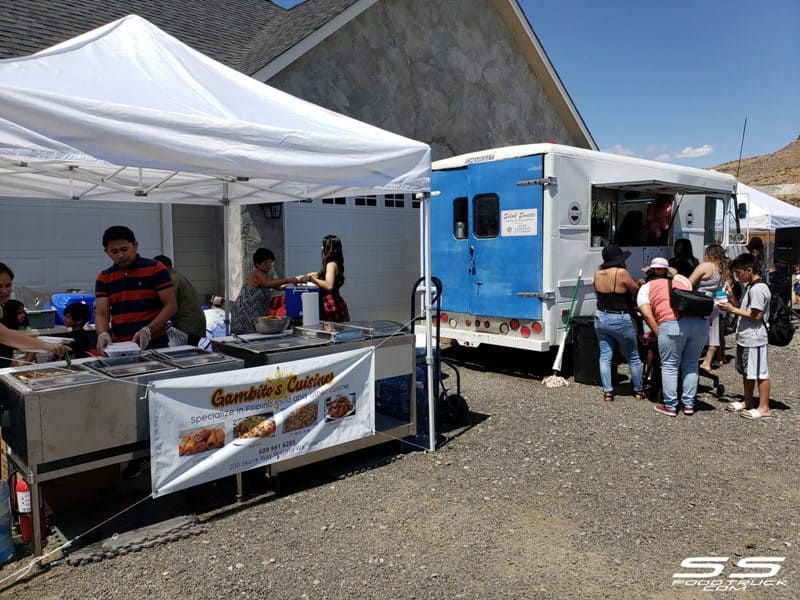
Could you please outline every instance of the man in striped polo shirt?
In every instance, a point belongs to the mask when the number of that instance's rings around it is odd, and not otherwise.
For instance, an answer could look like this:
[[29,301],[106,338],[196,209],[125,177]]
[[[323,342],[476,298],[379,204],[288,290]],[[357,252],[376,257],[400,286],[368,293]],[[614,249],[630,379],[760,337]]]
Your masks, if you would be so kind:
[[137,342],[141,349],[166,347],[168,343],[166,324],[175,312],[177,307],[175,291],[169,272],[162,264],[154,260],[140,257],[138,253],[138,244],[132,231],[126,226],[111,226],[104,232],[102,241],[105,252],[115,264],[98,274],[95,287],[96,300],[95,311],[97,337],[97,350],[102,351],[110,342],[131,341]]

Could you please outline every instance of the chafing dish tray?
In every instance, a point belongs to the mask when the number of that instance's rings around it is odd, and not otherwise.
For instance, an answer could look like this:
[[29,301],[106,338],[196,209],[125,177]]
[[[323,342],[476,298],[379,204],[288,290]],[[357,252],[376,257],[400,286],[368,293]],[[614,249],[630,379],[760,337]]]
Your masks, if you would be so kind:
[[187,347],[186,348],[180,347],[180,348],[156,350],[151,354],[159,359],[180,369],[184,369],[208,365],[213,365],[221,363],[229,363],[235,361],[231,357],[215,352],[207,352],[199,348]]
[[239,346],[242,348],[256,353],[263,352],[273,352],[305,347],[309,347],[325,345],[327,341],[323,339],[301,336],[293,336],[270,340],[266,340],[246,343]]
[[405,333],[404,326],[402,323],[389,320],[377,320],[375,321],[351,321],[346,323],[347,326],[359,329],[363,331],[366,337],[383,337],[401,333]]
[[55,368],[33,369],[10,373],[10,375],[34,391],[62,388],[96,382],[102,379],[98,375],[78,367],[65,367]]
[[311,327],[304,326],[300,327],[295,327],[295,331],[302,335],[332,342],[356,341],[364,338],[364,330],[349,326],[345,324],[325,321],[321,321],[317,326]]
[[274,339],[255,338],[251,339],[245,339],[240,336],[232,336],[221,338],[215,338],[214,342],[217,346],[217,349],[224,348],[233,348],[241,351],[242,350],[256,354],[280,351],[306,347],[322,346],[328,343],[326,340],[297,335],[275,337]]
[[109,358],[99,358],[96,360],[85,363],[87,367],[107,376],[115,378],[122,378],[160,372],[174,369],[173,366],[153,359],[153,357],[145,355],[128,356]]

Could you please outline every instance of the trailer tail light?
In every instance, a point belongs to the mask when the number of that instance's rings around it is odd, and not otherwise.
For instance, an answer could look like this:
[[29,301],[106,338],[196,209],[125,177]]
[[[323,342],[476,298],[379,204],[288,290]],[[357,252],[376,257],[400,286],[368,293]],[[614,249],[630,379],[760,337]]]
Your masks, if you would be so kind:
[[490,322],[488,321],[484,321],[484,328],[488,329],[489,327],[490,329]]
[[432,323],[434,326],[438,324],[439,318],[435,316],[433,317],[432,318]]
[[499,332],[502,334],[507,334],[509,330],[509,325],[505,323],[502,323],[499,327]]
[[513,318],[510,322],[510,326],[513,331],[517,331],[519,329],[520,325],[519,320]]
[[455,318],[451,318],[450,320],[449,318],[448,325],[452,328],[456,328],[457,326],[457,321]]
[[465,325],[469,327],[470,325],[471,327],[472,323],[471,319],[466,319],[465,321]]
[[543,328],[542,327],[541,323],[537,322],[533,322],[532,325],[532,329],[535,334],[539,334],[541,333]]
[[520,333],[522,337],[526,338],[530,337],[531,333],[531,330],[526,326],[522,326],[520,330]]
[[447,313],[445,312],[441,312],[440,314],[440,318],[443,323],[447,323],[449,321],[449,317]]

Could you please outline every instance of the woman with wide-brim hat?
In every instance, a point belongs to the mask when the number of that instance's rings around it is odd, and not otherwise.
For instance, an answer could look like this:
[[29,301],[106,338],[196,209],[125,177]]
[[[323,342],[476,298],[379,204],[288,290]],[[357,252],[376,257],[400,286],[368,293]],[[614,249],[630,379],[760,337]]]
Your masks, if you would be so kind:
[[631,373],[634,397],[640,400],[644,399],[643,386],[643,366],[638,350],[637,331],[631,315],[639,286],[626,269],[625,262],[631,253],[615,245],[608,245],[602,252],[603,262],[595,273],[593,279],[597,300],[597,307],[594,324],[599,344],[600,354],[599,363],[604,402],[614,401],[614,394],[612,376],[612,365],[615,348],[619,347],[628,362]]

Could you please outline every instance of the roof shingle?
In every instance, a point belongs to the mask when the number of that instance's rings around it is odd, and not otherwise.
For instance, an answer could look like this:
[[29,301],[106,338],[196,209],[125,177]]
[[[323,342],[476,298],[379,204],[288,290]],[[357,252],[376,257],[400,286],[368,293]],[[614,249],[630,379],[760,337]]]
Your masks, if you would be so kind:
[[267,0],[226,0],[223,4],[216,0],[19,0],[0,4],[0,59],[27,55],[68,39],[132,13],[138,14],[192,47],[231,67],[239,69],[243,58],[253,41],[268,24],[297,9],[287,11]]

